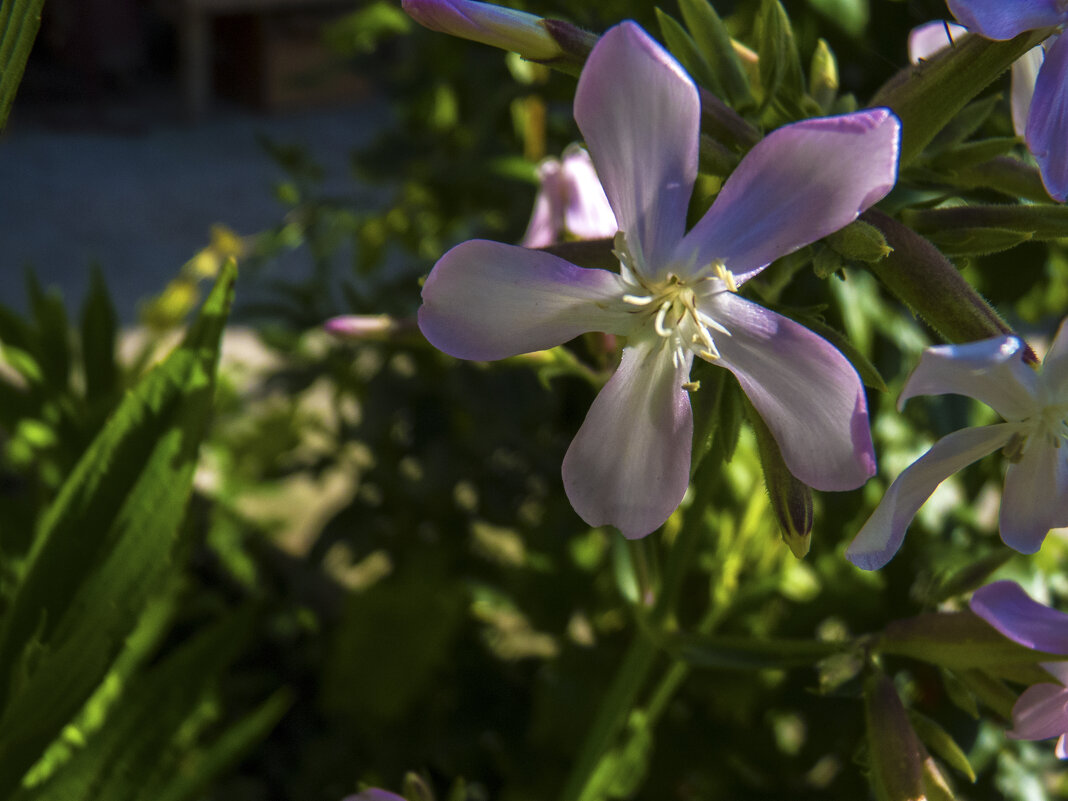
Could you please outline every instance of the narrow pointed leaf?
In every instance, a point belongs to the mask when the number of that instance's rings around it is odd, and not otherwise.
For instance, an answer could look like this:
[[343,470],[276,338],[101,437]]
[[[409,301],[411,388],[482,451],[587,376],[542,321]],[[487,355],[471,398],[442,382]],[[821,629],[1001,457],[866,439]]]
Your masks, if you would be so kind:
[[236,269],[231,263],[223,270],[213,292],[183,343],[133,388],[83,456],[40,523],[23,578],[6,613],[0,633],[0,795],[4,797],[99,684],[142,613],[146,599],[158,591],[175,568],[174,557],[201,440],[211,408],[219,344],[231,298]]
[[871,100],[870,106],[890,106],[902,121],[900,163],[903,168],[914,161],[938,133],[949,124],[965,105],[1011,65],[1015,60],[1049,36],[1052,30],[1044,29],[1023,34],[1009,41],[993,41],[974,35],[968,35],[959,40],[954,47],[944,49],[919,65],[908,67],[883,86]]
[[997,228],[959,228],[930,233],[930,240],[941,252],[950,257],[975,256],[984,255],[1008,250],[1033,238],[1031,232]]
[[978,205],[916,210],[906,210],[902,215],[903,221],[918,232],[926,235],[957,229],[989,228],[1030,234],[1033,239],[1043,241],[1068,237],[1068,206],[1002,204],[998,205]]
[[709,0],[679,0],[679,7],[685,22],[697,46],[718,82],[725,90],[726,99],[734,106],[744,106],[752,104],[753,100],[748,79],[735,51],[729,32]]
[[707,62],[692,38],[678,21],[657,7],[655,10],[660,30],[668,49],[695,81],[717,94],[722,95],[723,91],[714,77]]
[[970,782],[975,782],[976,775],[966,755],[960,747],[944,728],[935,721],[913,710],[909,710],[909,719],[914,730],[924,744],[936,755],[968,778]]

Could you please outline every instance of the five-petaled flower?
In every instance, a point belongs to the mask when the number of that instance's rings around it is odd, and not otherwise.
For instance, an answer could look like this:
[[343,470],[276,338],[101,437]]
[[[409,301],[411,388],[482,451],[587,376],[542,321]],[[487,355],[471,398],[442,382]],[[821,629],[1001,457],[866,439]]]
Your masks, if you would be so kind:
[[524,247],[539,248],[570,239],[595,239],[612,237],[618,229],[615,217],[587,151],[579,145],[571,145],[564,151],[562,159],[545,158],[538,167],[539,188],[530,221],[521,243]]
[[582,268],[547,253],[481,240],[461,243],[439,259],[424,286],[418,324],[429,341],[445,352],[464,359],[491,360],[555,346],[586,332],[600,331],[628,337],[620,365],[596,399],[563,460],[563,485],[574,508],[589,525],[613,524],[629,537],[645,536],[662,524],[680,503],[688,486],[693,423],[688,393],[690,368],[695,355],[731,370],[775,436],[787,466],[801,481],[823,491],[857,488],[875,472],[864,390],[854,368],[831,344],[799,324],[739,297],[738,288],[772,261],[840,228],[886,194],[896,179],[900,125],[889,109],[873,109],[840,117],[807,120],[776,130],[752,149],[724,185],[711,208],[689,233],[685,232],[686,211],[697,172],[700,106],[695,85],[674,59],[633,22],[625,22],[609,30],[597,43],[579,78],[574,113],[620,227],[615,244],[621,272]]
[[[1068,37],[1057,35],[1046,40],[1042,48],[1036,48],[1021,58],[1014,72],[1013,115],[1017,133],[1023,136],[1039,167],[1046,189],[1054,199],[1063,203],[1068,195]],[[947,0],[951,12],[965,27],[989,39],[1007,40],[1029,31],[1068,25],[1068,3],[1064,0]]]
[[[1068,615],[1036,602],[1013,581],[1000,581],[977,589],[970,602],[971,610],[1006,637],[1023,646],[1049,654],[1068,655]],[[1007,735],[1016,739],[1039,740],[1057,737],[1056,754],[1061,759],[1068,758],[1068,662],[1052,661],[1039,663],[1057,682],[1042,682],[1032,685],[1020,695],[1012,710],[1013,728]]]
[[863,569],[880,569],[898,550],[913,516],[944,479],[982,457],[1002,448],[1009,462],[1000,507],[1000,533],[1004,543],[1023,553],[1036,553],[1050,529],[1068,524],[1068,447],[1061,447],[1068,433],[1068,325],[1062,324],[1039,372],[1025,363],[1026,346],[1015,336],[997,337],[963,345],[929,347],[903,389],[898,405],[917,395],[958,394],[973,397],[994,409],[1006,422],[956,431],[937,441],[930,450],[899,475],[845,553],[852,562]]

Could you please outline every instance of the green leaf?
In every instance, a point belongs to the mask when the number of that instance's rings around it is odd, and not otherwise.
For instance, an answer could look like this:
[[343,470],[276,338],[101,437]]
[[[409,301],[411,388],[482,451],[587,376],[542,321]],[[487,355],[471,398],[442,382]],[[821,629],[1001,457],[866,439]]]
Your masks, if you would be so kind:
[[812,665],[828,657],[842,652],[849,647],[849,643],[799,639],[758,640],[748,636],[727,636],[692,634],[679,634],[666,638],[664,646],[683,660],[697,667],[721,668],[743,670],[758,668],[783,668]]
[[804,92],[803,71],[791,24],[787,15],[779,0],[763,0],[756,25],[756,37],[760,59],[759,64],[761,81],[764,93],[763,108],[777,100],[784,102],[792,109],[799,105]]
[[928,152],[936,154],[952,148],[961,143],[977,131],[995,109],[1000,105],[1003,97],[999,94],[991,94],[968,104],[933,138],[928,148]]
[[1027,233],[1035,240],[1041,241],[1068,238],[1068,206],[1003,204],[999,205],[973,205],[903,211],[902,221],[922,234],[958,229],[988,228]]
[[809,0],[809,4],[819,11],[853,37],[858,38],[862,36],[868,24],[870,13],[868,0]]
[[754,104],[748,78],[737,56],[728,30],[710,2],[706,0],[679,0],[679,7],[687,27],[692,35],[697,47],[718,83],[724,88],[726,98],[733,106],[742,107]]
[[698,84],[702,85],[718,95],[722,95],[723,91],[714,77],[707,62],[699,51],[694,41],[678,21],[657,7],[655,11],[660,29],[668,49],[677,59]]
[[1024,33],[1009,41],[992,41],[973,34],[962,37],[954,47],[944,49],[919,65],[906,68],[891,79],[874,95],[869,106],[889,106],[902,121],[900,164],[903,168],[915,160],[940,131],[944,129],[970,100],[975,97],[1018,58],[1053,33],[1051,28]]
[[954,672],[943,668],[940,672],[945,690],[951,702],[974,720],[979,720],[979,711],[976,697]]
[[647,772],[653,744],[652,729],[645,715],[639,711],[633,711],[630,716],[624,741],[620,746],[611,749],[602,756],[594,772],[580,797],[580,801],[604,801],[608,799],[622,799],[632,797],[641,786]]
[[990,228],[959,228],[930,233],[930,241],[947,256],[954,257],[984,255],[1008,250],[1032,239],[1032,233],[1008,229]]
[[864,708],[870,772],[869,776],[877,801],[917,801],[924,798],[922,747],[910,724],[908,715],[890,678],[880,672],[873,672],[864,683]]
[[[255,610],[247,608],[230,614],[196,635],[148,672],[132,679],[101,730],[43,785],[29,793],[35,801],[64,801],[71,798],[97,798],[119,801],[158,799],[163,788],[171,783],[175,766],[170,746],[179,728],[197,709],[197,703],[209,685],[236,656],[245,643],[254,621]],[[159,785],[152,792],[151,784]]]
[[141,615],[147,599],[157,592],[175,568],[173,560],[199,448],[211,408],[220,339],[231,301],[236,269],[232,262],[224,268],[197,321],[182,344],[137,384],[90,446],[40,522],[23,577],[0,629],[0,797],[4,797],[97,687]]
[[82,310],[81,323],[82,360],[85,377],[87,401],[91,404],[108,402],[120,388],[118,367],[115,357],[115,346],[118,324],[117,316],[101,272],[98,266],[93,267],[91,274],[89,291]]
[[44,0],[5,0],[0,6],[0,132],[4,128],[39,27]]
[[1049,204],[1051,200],[1043,184],[1038,170],[1010,156],[1002,156],[986,162],[947,171],[938,171],[925,168],[911,168],[904,173],[903,178],[913,181],[966,189],[992,189],[1008,196],[1014,200],[1020,199]]
[[930,161],[930,166],[936,170],[956,170],[986,162],[1008,153],[1018,146],[1019,140],[1015,137],[993,137],[987,139],[979,140],[956,146],[941,153]]
[[45,382],[57,392],[63,393],[69,389],[71,363],[70,326],[62,298],[54,291],[45,291],[40,285],[33,273],[27,271],[27,284],[31,311],[36,331],[34,337],[34,351]]
[[955,613],[929,613],[890,622],[875,645],[875,649],[882,653],[908,657],[957,671],[981,669],[997,675],[1015,668],[1031,666],[1044,661],[1059,661],[1067,657],[1033,650],[1008,639],[972,612]]
[[915,732],[923,743],[938,756],[952,767],[966,776],[973,784],[976,780],[976,775],[966,755],[953,738],[935,721],[914,710],[908,710],[909,719]]

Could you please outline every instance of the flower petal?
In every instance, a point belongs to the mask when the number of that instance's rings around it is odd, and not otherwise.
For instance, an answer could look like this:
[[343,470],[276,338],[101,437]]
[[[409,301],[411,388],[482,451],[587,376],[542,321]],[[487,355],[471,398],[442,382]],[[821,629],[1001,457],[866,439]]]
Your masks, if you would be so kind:
[[1047,47],[1045,60],[1038,74],[1026,127],[1026,139],[1028,147],[1038,163],[1043,182],[1051,197],[1063,203],[1068,195],[1068,82],[1068,36],[1060,35]]
[[999,581],[981,587],[975,591],[969,603],[971,610],[1007,638],[1028,648],[1049,653],[1068,654],[1068,614],[1053,609],[1032,599],[1018,584],[1012,581]]
[[1033,434],[1019,462],[1010,464],[1007,469],[999,516],[1000,536],[1008,546],[1022,553],[1029,554],[1038,552],[1049,529],[1068,524],[1068,466],[1066,448],[1054,446],[1041,431]]
[[836,117],[809,119],[774,130],[749,152],[728,179],[711,208],[683,240],[676,251],[676,262],[705,265],[721,259],[739,282],[750,278],[772,261],[843,227],[884,196],[896,182],[901,124],[889,109],[877,108]]
[[1044,48],[1040,46],[1031,49],[1013,63],[1011,73],[1011,107],[1014,130],[1018,137],[1025,137],[1026,126],[1038,75],[1044,60]]
[[643,255],[649,278],[661,279],[670,251],[682,237],[688,204],[697,172],[700,103],[694,83],[674,59],[634,22],[624,22],[608,30],[593,48],[578,82],[573,114],[585,139],[603,187],[632,253]]
[[856,566],[866,570],[879,569],[890,561],[901,545],[907,528],[920,508],[942,481],[969,464],[1003,446],[1019,426],[1003,423],[986,427],[966,428],[952,433],[939,440],[921,457],[898,475],[871,516],[858,533],[846,551],[846,557]]
[[989,39],[1002,40],[1010,39],[1026,31],[1057,25],[1065,21],[1066,14],[1057,0],[946,0],[950,11],[961,24]]
[[1023,692],[1017,700],[1012,711],[1014,728],[1006,734],[1014,739],[1041,740],[1060,735],[1068,731],[1068,689],[1060,685],[1049,683],[1034,684]]
[[520,244],[527,248],[538,248],[547,246],[558,242],[562,235],[565,198],[565,189],[560,160],[546,158],[538,167],[539,186],[535,199],[532,215]]
[[681,385],[688,380],[691,357],[677,369],[672,363],[671,350],[660,337],[650,337],[624,348],[621,365],[596,398],[564,459],[562,471],[565,490],[576,512],[591,526],[614,524],[628,539],[645,536],[663,524],[680,503],[688,486],[693,423],[689,397]]
[[968,31],[963,26],[941,20],[937,20],[920,25],[911,30],[908,39],[908,55],[911,63],[917,64],[949,46]]
[[715,340],[724,367],[731,370],[775,437],[787,467],[801,481],[819,490],[848,490],[862,485],[876,470],[863,387],[857,373],[847,359],[827,341],[795,322],[726,291],[703,301],[703,310],[731,331],[731,337],[719,336]]
[[618,229],[616,220],[588,152],[582,147],[571,147],[564,153],[562,170],[563,188],[566,205],[564,210],[565,226],[570,233],[581,239],[612,238]]
[[1060,325],[1052,343],[1043,360],[1041,374],[1041,381],[1046,392],[1046,399],[1051,400],[1068,396],[1068,320],[1064,320]]
[[471,240],[454,247],[439,260],[424,284],[418,320],[422,333],[436,348],[462,359],[491,360],[556,346],[590,330],[625,335],[631,328],[633,317],[619,300],[622,291],[618,276],[610,271],[581,268],[548,253],[484,240]]
[[993,338],[965,344],[930,347],[925,350],[919,363],[905,384],[898,402],[899,410],[907,400],[918,395],[958,394],[974,398],[991,407],[1007,420],[1019,420],[1034,414],[1038,404],[1035,396],[1037,389],[1037,375],[1023,360],[1024,345],[1016,336]]

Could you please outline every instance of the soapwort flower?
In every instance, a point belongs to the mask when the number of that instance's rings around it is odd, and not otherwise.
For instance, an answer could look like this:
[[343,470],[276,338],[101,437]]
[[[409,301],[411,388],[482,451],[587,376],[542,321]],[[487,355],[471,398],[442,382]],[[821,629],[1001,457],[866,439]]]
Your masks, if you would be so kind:
[[[999,581],[977,589],[970,602],[971,610],[1007,638],[1023,646],[1042,652],[1061,655],[1068,654],[1068,615],[1036,602],[1013,581]],[[1013,728],[1007,735],[1016,739],[1039,740],[1057,737],[1056,754],[1061,759],[1068,758],[1068,662],[1045,662],[1040,664],[1056,681],[1038,683],[1031,686],[1020,695],[1012,710]]]
[[[1039,167],[1046,189],[1054,199],[1064,202],[1068,196],[1068,38],[1061,34],[1051,37],[1019,60],[1013,76],[1013,117],[1017,133],[1023,136]],[[1068,25],[1068,3],[1063,0],[947,0],[948,6],[958,21],[970,30],[990,39],[1007,40],[1032,30]]]
[[536,196],[533,213],[521,243],[524,247],[538,248],[564,241],[570,237],[578,239],[594,239],[612,237],[618,229],[615,217],[587,151],[579,145],[571,145],[564,151],[562,159],[545,158],[538,167],[539,190]]
[[771,430],[792,473],[817,490],[845,490],[857,487],[875,472],[864,390],[854,368],[831,344],[799,324],[741,298],[736,290],[773,260],[841,228],[886,194],[896,179],[900,125],[889,109],[873,109],[840,117],[807,120],[776,130],[754,147],[728,179],[707,214],[686,234],[686,211],[697,173],[700,103],[695,85],[674,59],[634,23],[625,22],[609,30],[593,49],[578,82],[574,113],[620,228],[615,240],[620,272],[581,268],[550,254],[482,240],[461,243],[439,259],[424,285],[418,323],[430,343],[459,359],[490,360],[555,346],[590,331],[627,336],[620,366],[598,395],[563,460],[563,485],[574,508],[589,525],[613,524],[629,538],[645,536],[662,524],[681,501],[688,485],[693,424],[688,392],[698,388],[688,380],[694,355],[731,370]]
[[1009,462],[1001,502],[999,523],[1001,538],[1007,545],[1023,553],[1036,553],[1050,529],[1068,524],[1068,447],[1061,447],[1068,434],[1068,326],[1063,322],[1039,372],[1024,362],[1025,345],[1015,336],[998,337],[962,345],[951,345],[928,348],[903,389],[898,405],[917,395],[959,394],[973,397],[994,409],[1005,421],[994,425],[962,429],[941,438],[930,450],[899,475],[846,551],[846,557],[862,569],[878,569],[887,563],[899,549],[910,521],[942,481],[971,463],[1001,448]]

